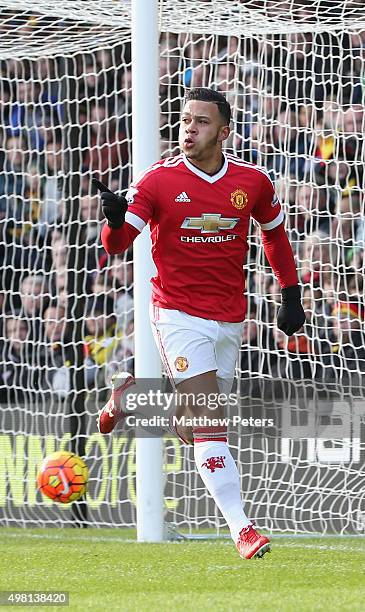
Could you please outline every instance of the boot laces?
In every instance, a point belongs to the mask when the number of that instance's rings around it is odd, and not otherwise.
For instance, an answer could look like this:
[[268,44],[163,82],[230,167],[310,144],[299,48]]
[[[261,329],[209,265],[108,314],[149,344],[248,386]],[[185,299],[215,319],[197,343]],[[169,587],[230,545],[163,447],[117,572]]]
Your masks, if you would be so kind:
[[250,524],[252,525],[249,525],[240,532],[241,537],[246,543],[250,544],[254,543],[257,539],[257,533],[254,528],[254,524]]
[[115,399],[112,399],[105,408],[105,411],[109,414],[107,415],[111,418],[115,417],[116,406],[114,400]]

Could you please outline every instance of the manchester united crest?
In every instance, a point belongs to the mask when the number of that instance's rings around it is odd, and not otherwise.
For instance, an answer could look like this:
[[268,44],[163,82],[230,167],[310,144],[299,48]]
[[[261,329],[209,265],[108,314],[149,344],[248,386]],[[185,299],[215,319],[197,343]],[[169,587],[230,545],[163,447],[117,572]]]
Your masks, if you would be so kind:
[[183,372],[187,370],[189,366],[188,359],[185,357],[180,356],[176,358],[174,363],[175,367],[178,372]]
[[244,208],[247,205],[248,201],[248,196],[246,192],[241,189],[238,189],[231,193],[231,197],[230,198],[232,203],[234,207],[240,210]]

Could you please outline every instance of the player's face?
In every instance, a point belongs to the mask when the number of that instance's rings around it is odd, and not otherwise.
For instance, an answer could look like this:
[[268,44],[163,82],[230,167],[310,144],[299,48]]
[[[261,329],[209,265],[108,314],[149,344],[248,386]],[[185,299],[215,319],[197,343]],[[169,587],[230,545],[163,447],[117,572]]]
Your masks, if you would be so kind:
[[228,137],[230,130],[229,126],[224,124],[224,120],[219,111],[218,107],[215,103],[196,100],[186,102],[182,112],[180,124],[179,139],[180,149],[189,159],[199,161],[207,160],[221,150],[222,142]]

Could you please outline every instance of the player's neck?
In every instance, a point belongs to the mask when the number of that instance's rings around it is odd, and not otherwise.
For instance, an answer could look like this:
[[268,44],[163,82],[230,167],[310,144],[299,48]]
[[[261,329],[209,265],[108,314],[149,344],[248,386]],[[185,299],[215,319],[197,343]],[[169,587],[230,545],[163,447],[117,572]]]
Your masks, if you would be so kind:
[[214,159],[204,160],[196,160],[188,159],[189,162],[201,171],[211,176],[215,175],[220,171],[224,164],[225,159],[221,151]]

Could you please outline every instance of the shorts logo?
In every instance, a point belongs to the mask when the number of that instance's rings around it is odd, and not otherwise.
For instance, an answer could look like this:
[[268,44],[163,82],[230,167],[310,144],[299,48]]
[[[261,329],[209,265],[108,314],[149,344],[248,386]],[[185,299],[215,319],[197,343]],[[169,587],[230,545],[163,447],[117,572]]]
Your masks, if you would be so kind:
[[184,372],[188,369],[189,365],[188,361],[186,357],[184,357],[180,356],[176,358],[174,363],[175,367],[178,372]]
[[240,210],[244,208],[248,203],[248,196],[246,192],[241,189],[238,189],[231,193],[230,200],[234,207]]

